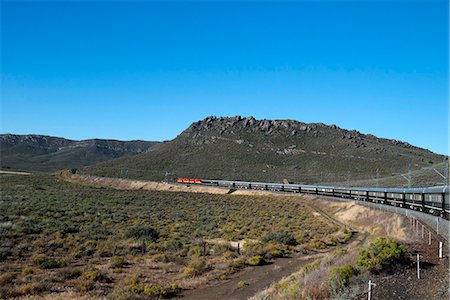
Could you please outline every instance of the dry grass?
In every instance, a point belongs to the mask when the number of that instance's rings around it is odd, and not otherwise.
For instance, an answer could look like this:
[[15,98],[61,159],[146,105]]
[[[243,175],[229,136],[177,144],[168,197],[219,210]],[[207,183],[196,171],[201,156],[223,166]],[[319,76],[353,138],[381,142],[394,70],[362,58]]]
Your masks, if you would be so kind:
[[[414,236],[410,234],[402,217],[397,215],[357,205],[351,202],[336,202],[323,200],[315,197],[309,197],[309,199],[342,222],[350,225],[361,232],[357,238],[347,245],[344,250],[338,250],[311,264],[304,267],[297,272],[283,279],[265,290],[260,292],[250,299],[253,300],[259,300],[280,299],[284,300],[293,299],[352,299],[359,293],[360,285],[354,284],[345,290],[337,291],[332,288],[328,282],[331,269],[347,265],[354,265],[357,256],[360,249],[367,246],[369,242],[379,236],[387,236],[405,242],[410,242],[414,240]],[[351,279],[351,282],[358,282],[367,281],[367,272]]]
[[411,241],[415,238],[408,232],[407,226],[404,225],[405,220],[402,216],[395,214],[374,209],[359,205],[353,202],[336,202],[324,200],[317,198],[310,197],[313,201],[321,206],[325,210],[342,222],[351,226],[359,231],[368,233],[373,236],[386,236],[391,237],[397,240],[405,242]]

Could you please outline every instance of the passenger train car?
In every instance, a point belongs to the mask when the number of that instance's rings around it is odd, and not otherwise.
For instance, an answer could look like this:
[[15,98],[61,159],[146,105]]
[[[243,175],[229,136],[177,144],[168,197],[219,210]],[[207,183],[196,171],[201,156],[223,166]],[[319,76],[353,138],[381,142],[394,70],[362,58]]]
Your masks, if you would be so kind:
[[341,187],[293,184],[252,182],[202,179],[178,178],[177,182],[185,184],[198,184],[228,188],[245,189],[265,190],[270,191],[292,193],[302,193],[356,200],[361,201],[366,201],[417,210],[436,215],[449,219],[450,209],[449,186],[444,186],[424,188],[411,188],[407,189],[397,188],[376,188],[354,187]]

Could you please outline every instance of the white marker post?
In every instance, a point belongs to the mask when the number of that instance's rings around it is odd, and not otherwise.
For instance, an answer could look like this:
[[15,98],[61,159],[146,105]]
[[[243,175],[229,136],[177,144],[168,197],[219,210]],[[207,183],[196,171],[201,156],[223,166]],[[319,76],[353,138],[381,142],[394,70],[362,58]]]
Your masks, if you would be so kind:
[[439,235],[439,218],[438,216],[436,220],[437,224],[437,228],[436,229],[437,235]]
[[372,287],[377,285],[371,282],[373,281],[369,280],[368,285],[368,300],[371,300],[372,298]]
[[420,279],[420,256],[421,255],[417,254],[417,278]]
[[430,230],[429,232],[429,236],[428,234],[429,239],[428,244],[431,245],[432,243],[432,235]]
[[443,244],[440,240],[439,245],[439,258],[442,259],[443,257]]
[[424,237],[424,226],[422,223],[422,240]]

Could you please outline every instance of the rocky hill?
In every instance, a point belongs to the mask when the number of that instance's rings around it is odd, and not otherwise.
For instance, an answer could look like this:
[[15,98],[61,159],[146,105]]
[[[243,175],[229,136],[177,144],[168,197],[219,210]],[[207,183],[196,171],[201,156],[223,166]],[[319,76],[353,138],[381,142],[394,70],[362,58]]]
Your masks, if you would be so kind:
[[124,156],[134,155],[147,152],[159,144],[158,142],[135,141],[123,141],[94,139],[77,141],[56,137],[37,135],[24,135],[2,134],[0,137],[0,161],[2,169],[28,170],[35,171],[50,171],[68,168],[77,168]]
[[84,169],[83,172],[94,175],[117,177],[125,172],[129,178],[160,180],[172,180],[179,176],[183,177],[210,178],[263,181],[281,181],[285,178],[292,182],[309,183],[332,182],[342,182],[369,179],[377,175],[381,177],[406,172],[411,168],[416,170],[432,166],[443,162],[446,157],[401,141],[379,138],[372,135],[363,134],[355,130],[346,130],[333,125],[318,123],[309,124],[291,120],[257,120],[252,117],[244,118],[237,116],[224,118],[210,117],[194,123],[173,140],[162,144],[154,151],[131,157],[126,157],[106,162]]

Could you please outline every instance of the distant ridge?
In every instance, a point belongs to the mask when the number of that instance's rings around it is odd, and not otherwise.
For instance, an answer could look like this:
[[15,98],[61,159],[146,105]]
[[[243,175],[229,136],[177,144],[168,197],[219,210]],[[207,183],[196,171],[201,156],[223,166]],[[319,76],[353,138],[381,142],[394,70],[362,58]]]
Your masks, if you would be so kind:
[[2,169],[28,170],[31,171],[52,171],[67,168],[77,168],[124,156],[134,155],[147,152],[159,144],[159,142],[106,140],[100,139],[91,139],[78,141],[57,137],[29,134],[31,135],[0,134],[0,163]]
[[252,117],[217,117],[211,116],[192,124],[173,140],[162,144],[153,151],[131,157],[125,157],[105,162],[82,170],[87,174],[115,177],[120,177],[125,170],[129,178],[160,180],[172,180],[178,176],[184,176],[200,178],[210,178],[282,182],[283,178],[293,182],[306,183],[339,182],[348,182],[358,180],[367,180],[377,176],[383,177],[406,172],[410,169],[417,170],[441,163],[445,160],[444,156],[399,140],[379,138],[369,134],[363,134],[355,130],[347,130],[334,125],[326,125],[322,123],[305,123],[292,120],[258,120]]

